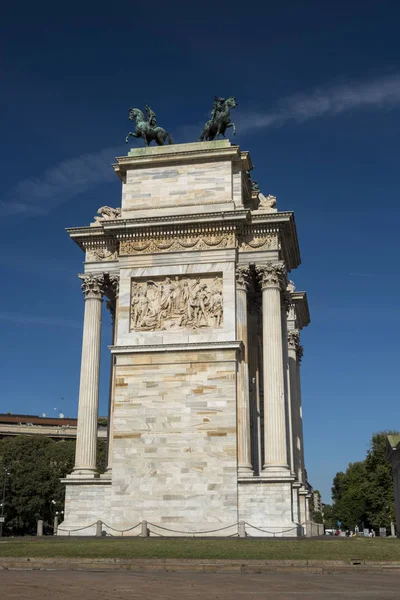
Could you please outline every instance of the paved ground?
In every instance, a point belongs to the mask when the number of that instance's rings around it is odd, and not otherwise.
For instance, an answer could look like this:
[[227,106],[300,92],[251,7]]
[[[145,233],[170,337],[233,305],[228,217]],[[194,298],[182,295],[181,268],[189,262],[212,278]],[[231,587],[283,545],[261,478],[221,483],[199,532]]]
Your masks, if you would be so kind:
[[400,596],[400,573],[311,574],[307,573],[279,573],[251,575],[243,574],[217,574],[173,573],[81,572],[1,571],[0,576],[1,600],[11,600],[23,598],[30,600],[54,599],[61,600],[100,600],[104,599],[117,600],[199,600],[251,600],[324,599],[361,599],[398,600]]

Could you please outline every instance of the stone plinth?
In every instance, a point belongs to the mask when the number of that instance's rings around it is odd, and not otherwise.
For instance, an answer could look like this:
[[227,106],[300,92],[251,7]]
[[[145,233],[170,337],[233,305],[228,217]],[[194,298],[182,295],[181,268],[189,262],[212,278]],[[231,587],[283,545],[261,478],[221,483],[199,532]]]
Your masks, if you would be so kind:
[[[98,372],[89,365],[97,364],[97,355],[87,340],[99,341],[99,315],[89,308],[85,321],[80,408],[80,435],[76,471],[66,478],[66,517],[62,529],[67,531],[102,521],[126,535],[136,535],[133,525],[146,520],[152,530],[169,536],[201,531],[211,535],[229,535],[236,532],[238,520],[245,520],[255,528],[251,535],[301,535],[298,473],[303,473],[299,454],[295,476],[288,467],[288,457],[299,423],[293,427],[289,394],[286,310],[284,301],[286,272],[298,267],[300,260],[293,214],[272,209],[253,189],[247,172],[253,167],[248,153],[226,140],[220,141],[133,149],[113,166],[122,182],[121,211],[104,206],[92,227],[69,229],[69,235],[86,253],[84,277],[102,279],[102,293],[115,318],[111,355],[109,448],[107,474],[89,479],[82,466],[94,469],[92,420],[97,406]],[[279,281],[272,286],[268,273],[280,271]],[[291,382],[299,399],[297,370]]]

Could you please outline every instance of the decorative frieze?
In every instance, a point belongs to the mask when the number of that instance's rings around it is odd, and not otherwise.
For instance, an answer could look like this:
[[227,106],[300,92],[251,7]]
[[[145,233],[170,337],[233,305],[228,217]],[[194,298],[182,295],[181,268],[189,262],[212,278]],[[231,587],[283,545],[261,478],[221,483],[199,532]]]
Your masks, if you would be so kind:
[[235,233],[223,233],[225,234],[184,236],[176,237],[168,236],[156,238],[149,238],[138,240],[132,240],[122,241],[120,245],[120,255],[147,254],[169,252],[175,252],[218,249],[224,248],[235,247]]
[[252,252],[266,250],[280,250],[280,242],[278,234],[272,233],[265,233],[253,232],[249,231],[239,237],[239,250],[243,252]]
[[101,300],[104,293],[105,280],[103,275],[84,274],[86,275],[79,275],[79,277],[82,281],[81,289],[84,296],[85,300],[90,299],[97,299]]
[[262,288],[272,287],[279,288],[282,290],[286,289],[286,269],[283,263],[268,263],[264,265],[256,265],[255,269],[259,279]]
[[131,287],[131,330],[142,331],[171,330],[179,328],[221,328],[223,319],[222,277],[213,275],[203,275],[196,277],[181,277],[177,276],[172,280],[169,276],[163,279],[157,278],[150,280],[132,280]]
[[86,252],[86,262],[105,262],[118,260],[118,251],[116,243],[115,245],[106,248],[102,248],[88,249]]

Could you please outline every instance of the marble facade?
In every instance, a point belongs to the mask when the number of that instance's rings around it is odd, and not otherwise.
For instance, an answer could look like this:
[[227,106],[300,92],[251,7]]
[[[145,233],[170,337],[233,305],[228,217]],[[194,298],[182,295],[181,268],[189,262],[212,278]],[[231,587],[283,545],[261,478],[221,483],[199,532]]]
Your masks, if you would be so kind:
[[[307,298],[288,278],[288,273],[299,266],[300,258],[293,212],[277,212],[275,197],[253,192],[248,172],[252,167],[249,154],[227,140],[134,149],[113,166],[122,183],[121,209],[102,208],[91,226],[67,229],[70,236],[86,254],[84,273],[80,275],[85,304],[75,469],[65,480],[66,494],[64,533],[100,521],[123,531],[144,520],[175,535],[204,531],[223,536],[235,532],[238,521],[247,521],[251,535],[305,535],[309,496],[305,477],[300,378],[300,330],[309,324]],[[96,429],[98,408],[101,318],[103,298],[112,313],[114,326],[110,349],[112,357],[107,472],[99,476],[96,467]]]

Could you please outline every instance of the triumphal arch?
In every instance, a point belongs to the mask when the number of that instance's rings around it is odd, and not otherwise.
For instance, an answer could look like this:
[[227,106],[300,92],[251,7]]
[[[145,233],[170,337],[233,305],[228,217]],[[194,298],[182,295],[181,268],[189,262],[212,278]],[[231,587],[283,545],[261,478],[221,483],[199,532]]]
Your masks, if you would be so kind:
[[[300,257],[293,212],[277,211],[275,197],[262,194],[249,174],[253,167],[249,153],[225,140],[138,148],[117,159],[114,169],[122,184],[121,208],[102,207],[92,225],[68,229],[69,235],[85,253],[84,271],[80,276],[85,304],[75,468],[67,478],[64,532],[79,530],[85,535],[91,532],[82,528],[101,520],[107,532],[139,533],[133,526],[145,520],[156,534],[181,535],[196,531],[214,535],[234,535],[239,521],[245,522],[249,535],[304,535],[308,514],[308,491],[305,477],[300,382],[300,330],[310,323],[306,293],[297,291],[288,273],[300,266]],[[96,452],[102,303],[105,299],[113,320],[107,471],[100,476],[96,469]]]

